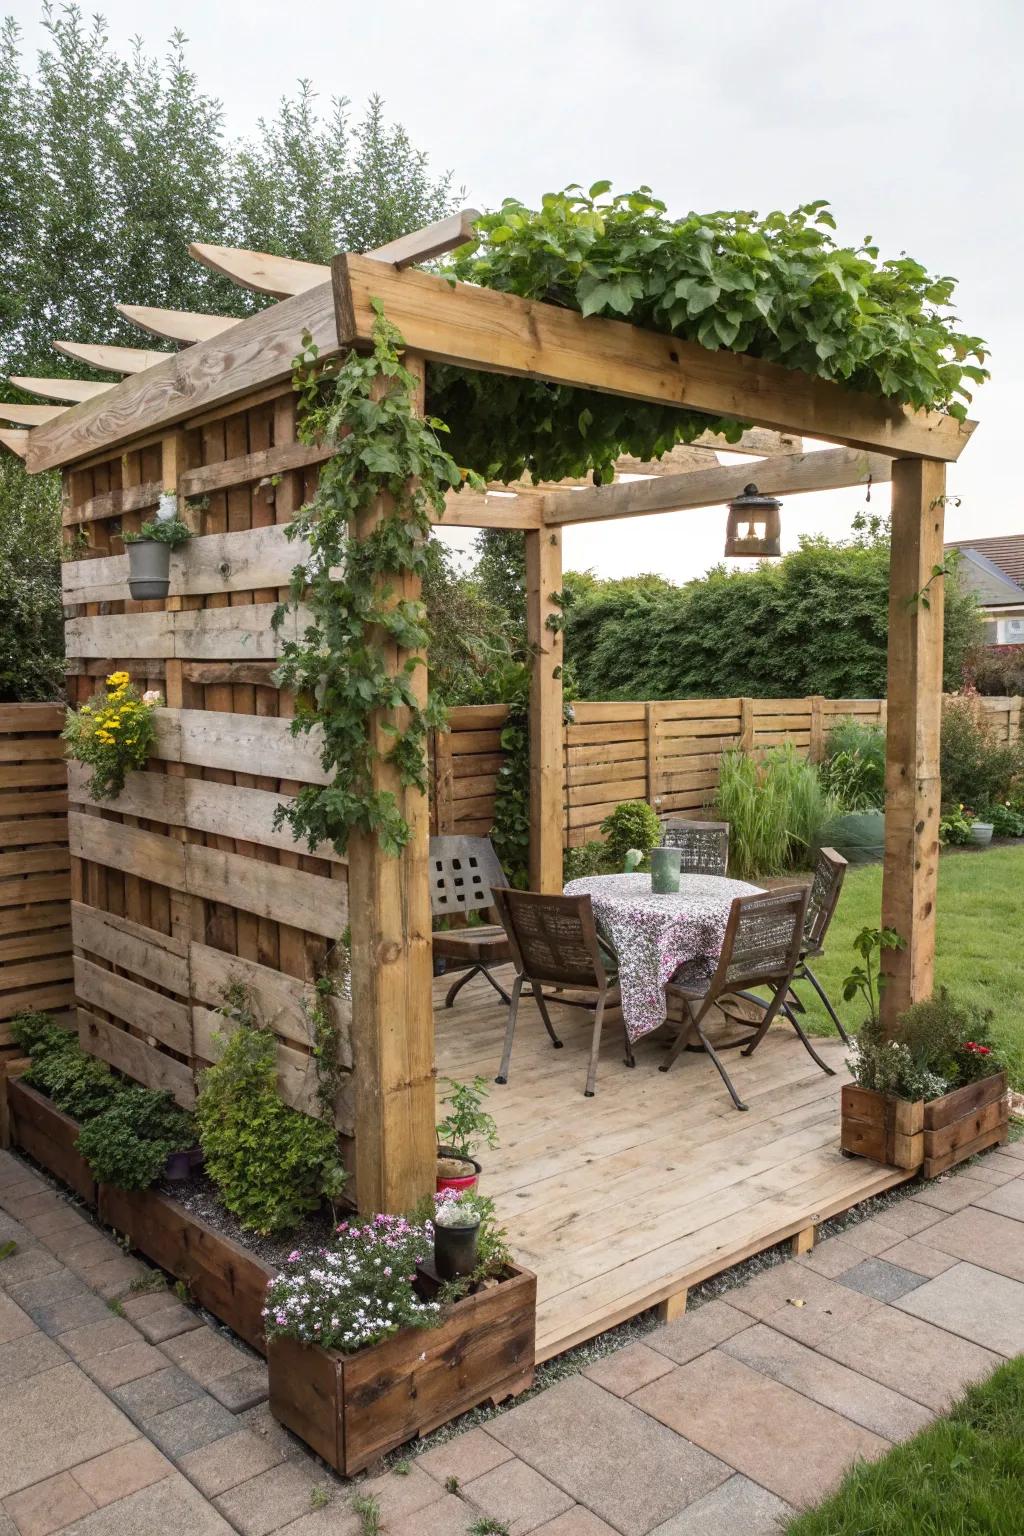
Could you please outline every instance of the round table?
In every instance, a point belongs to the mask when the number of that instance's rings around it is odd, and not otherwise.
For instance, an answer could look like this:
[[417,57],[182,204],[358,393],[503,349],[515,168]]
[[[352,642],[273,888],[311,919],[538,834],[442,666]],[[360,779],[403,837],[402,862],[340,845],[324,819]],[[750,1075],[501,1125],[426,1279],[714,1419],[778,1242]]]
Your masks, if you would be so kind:
[[666,895],[652,894],[650,874],[633,873],[579,878],[565,885],[565,895],[590,894],[597,925],[612,943],[618,956],[623,1016],[631,1042],[662,1025],[665,1018],[665,985],[680,965],[703,956],[716,958],[721,949],[732,901],[738,896],[758,894],[762,888],[721,876],[681,874],[679,892]]

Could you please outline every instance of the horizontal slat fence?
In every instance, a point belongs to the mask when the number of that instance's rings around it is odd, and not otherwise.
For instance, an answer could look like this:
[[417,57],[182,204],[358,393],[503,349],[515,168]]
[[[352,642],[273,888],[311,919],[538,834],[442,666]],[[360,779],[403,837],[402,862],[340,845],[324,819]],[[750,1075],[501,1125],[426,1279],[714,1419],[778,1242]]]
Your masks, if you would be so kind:
[[[885,700],[874,699],[811,698],[686,700],[639,702],[576,702],[564,731],[564,845],[577,846],[600,835],[600,823],[622,800],[647,799],[661,815],[700,816],[715,794],[722,754],[733,747],[755,753],[788,742],[815,761],[820,760],[828,733],[837,721],[848,718],[885,727]],[[499,737],[508,712],[504,706],[469,706],[451,710],[448,733],[437,733],[434,741],[433,824],[437,832],[487,835],[493,820],[495,778],[503,760]],[[1019,740],[1022,728],[1022,699],[983,697],[980,702],[998,741]]]
[[44,703],[0,704],[0,1056],[15,1054],[9,1020],[20,1011],[45,1010],[61,1016],[73,1003],[66,767],[59,735],[65,719],[62,706]]

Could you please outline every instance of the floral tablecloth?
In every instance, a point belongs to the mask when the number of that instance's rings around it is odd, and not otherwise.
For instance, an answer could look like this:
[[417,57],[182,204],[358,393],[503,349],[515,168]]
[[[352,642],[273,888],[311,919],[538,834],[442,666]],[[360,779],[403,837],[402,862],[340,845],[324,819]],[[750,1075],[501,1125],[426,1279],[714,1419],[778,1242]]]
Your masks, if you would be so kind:
[[605,876],[588,876],[568,882],[565,894],[590,894],[598,927],[612,943],[619,958],[623,1016],[630,1039],[634,1041],[658,1027],[665,1019],[665,985],[680,964],[703,956],[718,957],[734,897],[758,893],[760,887],[719,876],[682,874],[678,894],[653,895],[649,874],[634,873]]

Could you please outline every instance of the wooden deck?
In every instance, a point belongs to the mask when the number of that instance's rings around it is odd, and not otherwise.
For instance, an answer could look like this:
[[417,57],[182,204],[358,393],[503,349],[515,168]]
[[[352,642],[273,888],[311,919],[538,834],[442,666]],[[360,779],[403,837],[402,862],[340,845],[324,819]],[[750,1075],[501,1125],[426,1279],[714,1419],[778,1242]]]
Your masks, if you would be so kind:
[[[624,1065],[620,1025],[606,1025],[596,1098],[582,1096],[592,1017],[579,1008],[551,1010],[565,1049],[552,1050],[533,1002],[523,1002],[508,1085],[492,1087],[489,1105],[499,1125],[500,1148],[483,1154],[482,1191],[494,1198],[517,1258],[538,1274],[538,1361],[581,1342],[837,1212],[903,1181],[907,1175],[864,1160],[842,1158],[838,1148],[840,1086],[847,1078],[841,1041],[819,1042],[837,1076],[821,1074],[788,1026],[774,1028],[751,1059],[731,1050],[726,1061],[749,1112],[736,1112],[709,1059],[685,1052],[667,1074],[660,1073],[662,1031],[638,1044],[634,1071]],[[438,1076],[466,1080],[478,1073],[492,1081],[499,1061],[506,1009],[487,983],[476,978],[446,1011],[444,978],[435,981]]]

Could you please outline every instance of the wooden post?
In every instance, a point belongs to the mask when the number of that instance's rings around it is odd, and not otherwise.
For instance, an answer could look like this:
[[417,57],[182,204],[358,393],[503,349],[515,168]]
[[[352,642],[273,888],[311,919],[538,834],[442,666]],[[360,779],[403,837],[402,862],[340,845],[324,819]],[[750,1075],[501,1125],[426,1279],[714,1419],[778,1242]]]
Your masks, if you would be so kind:
[[[398,857],[384,853],[375,834],[353,834],[348,849],[351,940],[353,1045],[356,1080],[356,1199],[361,1214],[406,1211],[434,1189],[436,1160],[431,925],[428,877],[429,807],[427,795],[401,786],[396,769],[379,760],[374,771],[374,787],[393,793],[410,829],[410,839]],[[387,579],[395,600],[418,601],[422,584],[418,578]],[[372,724],[376,748],[386,755],[395,740],[384,728],[390,721],[380,714]],[[356,537],[365,537],[385,511],[380,502],[357,522]],[[419,406],[422,410],[424,366],[422,359],[407,352],[403,363],[419,380]],[[414,687],[425,703],[427,684],[426,666],[419,666],[413,674]],[[409,654],[389,645],[387,663],[395,671],[404,666]],[[401,711],[392,722],[402,727]]]
[[945,469],[942,463],[920,460],[896,460],[893,465],[888,657],[885,850],[881,921],[906,940],[906,949],[883,952],[882,1020],[891,1032],[898,1016],[912,1003],[930,997],[933,985],[940,806],[939,752],[942,702],[943,577],[932,579],[933,569],[943,563]]
[[562,685],[563,639],[561,629],[549,626],[548,619],[562,619],[561,604],[552,601],[552,593],[560,593],[562,584],[562,529],[545,527],[526,532],[526,572],[527,632],[533,655],[529,721],[530,749],[530,889],[549,894],[562,893],[563,799],[563,690]]
[[811,763],[817,764],[822,761],[824,754],[825,735],[824,722],[824,705],[825,701],[823,696],[812,696],[810,700],[810,723],[808,756]]

